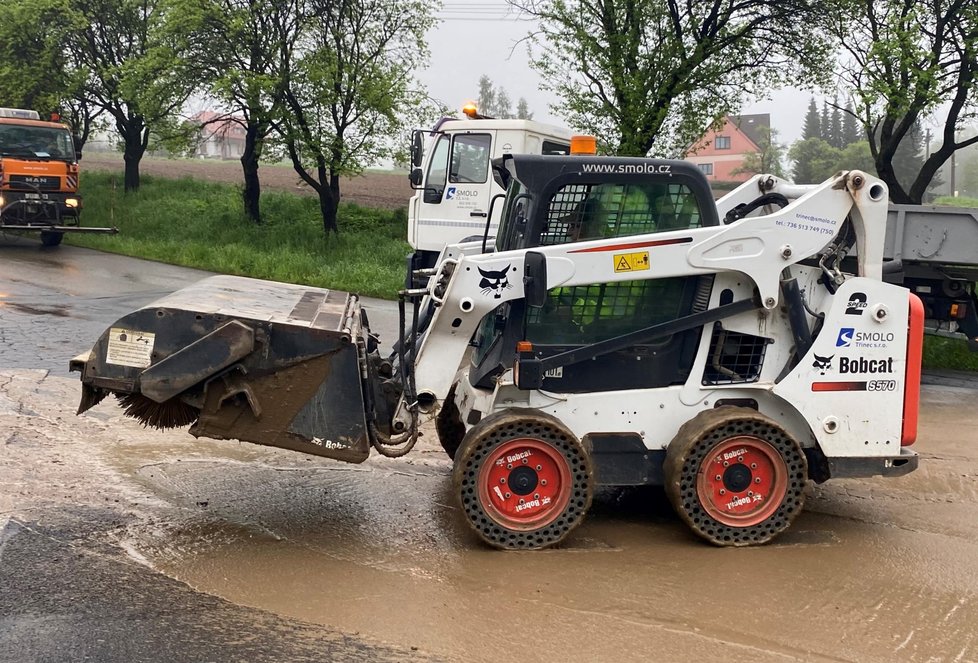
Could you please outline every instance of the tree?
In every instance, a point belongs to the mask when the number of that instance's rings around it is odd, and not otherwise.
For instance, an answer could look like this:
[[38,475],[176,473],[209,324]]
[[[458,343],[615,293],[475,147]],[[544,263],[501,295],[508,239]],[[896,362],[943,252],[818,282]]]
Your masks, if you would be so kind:
[[71,21],[80,27],[71,35],[72,56],[85,74],[81,95],[93,108],[103,110],[111,119],[124,144],[125,175],[124,184],[126,191],[138,190],[140,161],[149,144],[152,131],[161,136],[177,135],[177,115],[199,80],[199,73],[185,60],[178,58],[173,44],[167,42],[162,28],[162,8],[159,0],[70,0]]
[[[978,3],[968,0],[953,0],[931,3],[918,3],[907,0],[830,0],[825,5],[825,26],[838,41],[844,53],[839,74],[844,83],[854,90],[856,111],[865,130],[879,175],[888,185],[891,201],[899,203],[920,203],[927,188],[941,166],[958,150],[978,142],[978,137],[958,139],[956,129],[973,114],[978,83]],[[919,119],[939,113],[943,118],[940,147],[930,153],[909,183],[899,181],[894,162],[899,147]]]
[[831,130],[831,118],[827,100],[823,99],[820,119],[821,135],[819,136],[822,140],[831,145],[832,141]]
[[794,142],[787,155],[794,164],[792,171],[793,180],[797,183],[802,184],[818,183],[828,178],[837,170],[842,151],[832,146],[826,141],[819,138],[811,138]]
[[479,80],[478,109],[481,114],[488,115],[492,115],[492,111],[495,107],[496,100],[494,87],[490,78],[486,75],[482,75]]
[[860,170],[871,174],[875,174],[875,166],[868,141],[860,140],[847,144],[840,152],[835,165],[832,169],[833,173],[844,170]]
[[479,82],[478,108],[480,113],[489,117],[504,119],[532,119],[533,114],[529,110],[528,104],[525,98],[520,97],[517,104],[515,115],[511,109],[512,103],[508,94],[503,87],[496,88],[491,79],[486,75],[481,75]]
[[244,184],[242,195],[245,214],[256,223],[261,223],[259,165],[275,112],[274,106],[284,67],[282,60],[292,59],[302,23],[300,0],[169,0],[167,27],[180,43],[185,57],[195,58],[203,64],[209,93],[219,101],[228,112],[215,119],[217,127],[237,122],[244,129],[245,141],[241,160]]
[[501,119],[511,119],[513,116],[511,108],[511,102],[509,96],[504,88],[500,87],[496,94],[496,103],[491,115]]
[[708,0],[696,3],[662,2],[658,0],[508,0],[537,19],[539,27],[531,37],[535,55],[532,62],[558,100],[552,107],[557,114],[564,115],[572,126],[596,135],[618,155],[645,155],[655,147],[661,152],[679,152],[693,142],[714,119],[734,111],[745,94],[756,94],[789,80],[796,83],[812,72],[797,63],[801,62],[820,66],[827,61],[817,34],[801,35],[803,22],[797,18],[809,9],[809,0]]
[[325,233],[338,232],[337,213],[340,197],[340,177],[360,173],[371,162],[395,155],[399,147],[392,143],[423,105],[425,96],[412,87],[411,73],[421,66],[427,55],[422,47],[426,30],[434,23],[430,4],[419,0],[308,0],[305,9],[306,26],[297,48],[298,57],[286,62],[280,90],[281,107],[274,123],[296,172],[318,195]]
[[834,148],[843,149],[847,143],[843,135],[841,111],[838,102],[838,98],[836,97],[832,101],[831,120],[831,125],[828,134],[828,141]]
[[821,122],[817,106],[814,97],[811,97],[807,113],[804,121],[803,130],[803,139],[818,138],[822,138]]
[[0,4],[0,106],[33,109],[44,115],[59,109],[66,97],[77,90],[77,81],[67,56],[72,25],[66,0],[7,0]]
[[842,113],[842,143],[844,147],[863,140],[865,140],[860,131],[860,127],[853,109],[850,103]]
[[761,125],[758,129],[759,141],[759,151],[746,154],[742,166],[735,170],[732,174],[770,174],[780,177],[785,177],[785,172],[783,161],[786,150],[785,146],[777,141],[777,131]]

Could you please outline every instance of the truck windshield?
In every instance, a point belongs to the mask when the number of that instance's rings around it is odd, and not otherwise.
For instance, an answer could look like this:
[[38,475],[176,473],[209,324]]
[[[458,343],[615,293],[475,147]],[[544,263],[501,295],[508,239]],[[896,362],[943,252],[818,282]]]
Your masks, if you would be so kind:
[[0,124],[0,156],[19,157],[38,159],[54,159],[75,162],[75,154],[71,135],[67,129],[50,127],[12,124]]

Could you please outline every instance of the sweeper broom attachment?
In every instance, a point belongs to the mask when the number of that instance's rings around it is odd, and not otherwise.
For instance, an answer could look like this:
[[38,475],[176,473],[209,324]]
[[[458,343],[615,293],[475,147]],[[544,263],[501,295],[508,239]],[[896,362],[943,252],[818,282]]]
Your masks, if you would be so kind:
[[368,457],[371,444],[387,449],[401,440],[390,437],[390,404],[402,393],[392,377],[390,364],[380,358],[357,297],[344,292],[219,275],[190,286],[123,317],[104,332],[90,352],[71,361],[71,370],[82,372],[83,394],[78,413],[84,412],[111,393],[118,397],[127,415],[156,428],[191,426],[192,435],[220,439],[238,439],[351,462],[361,462]]

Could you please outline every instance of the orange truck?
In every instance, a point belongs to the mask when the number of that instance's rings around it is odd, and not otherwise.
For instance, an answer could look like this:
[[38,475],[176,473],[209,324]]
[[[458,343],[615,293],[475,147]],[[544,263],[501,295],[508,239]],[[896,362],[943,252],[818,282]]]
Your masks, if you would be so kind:
[[116,228],[85,228],[80,225],[81,198],[78,194],[80,153],[75,148],[75,138],[67,125],[57,121],[42,121],[37,111],[12,108],[0,108],[0,232],[15,231],[40,232],[41,241],[44,246],[58,246],[65,232],[87,232],[116,233]]

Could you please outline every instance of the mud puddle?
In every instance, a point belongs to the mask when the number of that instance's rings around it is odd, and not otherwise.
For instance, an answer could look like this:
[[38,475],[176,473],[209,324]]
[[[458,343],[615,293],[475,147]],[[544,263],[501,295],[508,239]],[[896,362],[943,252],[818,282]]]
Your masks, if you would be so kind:
[[429,446],[405,460],[374,459],[357,467],[242,444],[193,442],[174,460],[175,447],[117,454],[117,467],[175,508],[174,517],[128,533],[131,548],[165,574],[233,602],[423,650],[455,660],[498,660],[501,654],[545,661],[649,660],[725,660],[978,661],[978,527],[973,516],[978,500],[971,478],[978,469],[976,420],[947,424],[947,411],[960,401],[944,393],[925,410],[922,469],[906,478],[839,481],[812,489],[806,512],[775,545],[748,549],[714,549],[693,538],[670,511],[661,490],[602,491],[586,522],[561,550],[503,553],[481,547],[458,516],[450,492],[450,463]]
[[71,313],[68,306],[61,305],[51,306],[35,306],[9,301],[1,301],[0,306],[23,314],[40,316],[47,315],[58,317],[71,317]]

